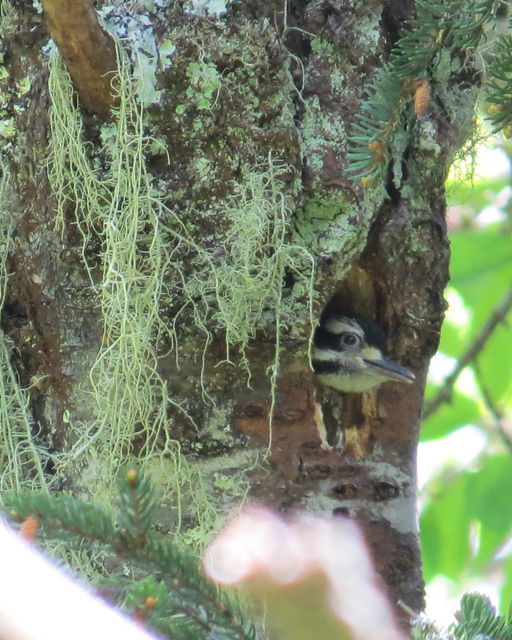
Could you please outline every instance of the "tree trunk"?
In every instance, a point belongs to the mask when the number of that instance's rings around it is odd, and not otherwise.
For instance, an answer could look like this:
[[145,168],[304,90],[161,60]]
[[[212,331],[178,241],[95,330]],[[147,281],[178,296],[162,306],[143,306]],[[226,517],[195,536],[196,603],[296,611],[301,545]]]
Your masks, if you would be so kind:
[[[248,487],[250,497],[285,512],[305,509],[329,515],[348,515],[362,525],[391,598],[419,611],[424,603],[416,520],[415,456],[426,369],[438,342],[449,253],[444,220],[444,180],[450,155],[461,138],[447,111],[435,102],[393,162],[401,167],[401,184],[391,178],[367,188],[347,175],[349,138],[365,90],[394,45],[413,2],[236,2],[222,15],[200,15],[203,3],[118,3],[101,10],[107,29],[123,41],[112,110],[104,120],[107,100],[84,100],[75,75],[75,94],[58,55],[48,52],[45,18],[26,3],[3,1],[4,79],[4,221],[7,282],[2,320],[9,357],[2,368],[13,367],[20,385],[3,382],[17,408],[17,422],[8,419],[1,429],[26,452],[3,486],[33,486],[44,482],[104,496],[119,466],[131,456],[146,462],[171,509],[162,526],[188,528],[188,536],[201,540]],[[315,320],[327,303],[350,308],[377,321],[389,333],[388,354],[417,374],[414,386],[386,383],[373,393],[343,395],[319,387],[309,368],[308,347]]]

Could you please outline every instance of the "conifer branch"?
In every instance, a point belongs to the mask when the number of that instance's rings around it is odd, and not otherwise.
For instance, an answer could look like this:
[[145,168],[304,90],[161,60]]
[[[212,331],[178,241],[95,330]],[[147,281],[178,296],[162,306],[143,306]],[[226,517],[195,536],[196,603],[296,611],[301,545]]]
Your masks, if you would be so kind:
[[106,544],[111,543],[115,535],[115,528],[111,517],[101,509],[93,505],[78,500],[68,495],[52,495],[45,493],[28,493],[8,496],[4,502],[13,521],[21,521],[30,516],[36,516],[43,527],[45,535],[53,533],[55,537],[68,539],[73,536],[79,537],[81,540],[99,542]]
[[[495,20],[499,0],[418,0],[416,4],[417,15],[407,22],[387,64],[378,73],[368,92],[368,98],[363,102],[359,116],[349,140],[351,144],[349,173],[361,178],[363,186],[371,186],[383,178],[387,172],[390,159],[406,147],[403,141],[397,146],[396,139],[400,135],[410,138],[414,119],[425,117],[431,93],[436,94],[438,74],[446,84],[446,71],[441,73],[448,60],[453,69],[449,74],[453,76],[465,66],[467,56],[476,48],[485,34],[487,26]],[[423,92],[422,100],[418,100],[418,90]],[[395,167],[400,163],[401,158],[395,158]],[[396,171],[395,182],[399,181]]]
[[453,636],[458,640],[476,640],[482,638],[488,638],[494,640],[509,640],[512,636],[512,619],[497,614],[495,608],[487,597],[476,593],[468,593],[462,597],[460,611],[456,614],[457,624],[453,630]]
[[155,504],[152,486],[147,475],[142,473],[135,467],[130,467],[120,474],[119,487],[120,505],[119,522],[120,531],[127,545],[137,547],[143,547],[152,522],[152,516]]
[[110,514],[105,510],[65,495],[35,494],[21,494],[7,497],[5,504],[13,520],[26,523],[27,518],[35,517],[43,535],[48,538],[65,538],[68,543],[83,547],[84,543],[101,544],[134,567],[134,575],[150,571],[149,575],[136,581],[129,581],[123,576],[109,580],[112,592],[118,594],[118,604],[125,604],[137,618],[176,640],[203,640],[215,636],[236,640],[254,640],[258,636],[252,624],[246,621],[228,594],[220,590],[201,573],[197,556],[167,536],[154,532],[152,525],[152,516],[155,503],[153,490],[148,476],[134,467],[129,467],[120,474],[118,514]]
[[497,43],[492,64],[489,66],[488,73],[487,90],[488,94],[486,99],[488,104],[487,110],[489,119],[492,123],[494,132],[503,131],[506,137],[512,137],[512,35],[509,33],[500,38]]

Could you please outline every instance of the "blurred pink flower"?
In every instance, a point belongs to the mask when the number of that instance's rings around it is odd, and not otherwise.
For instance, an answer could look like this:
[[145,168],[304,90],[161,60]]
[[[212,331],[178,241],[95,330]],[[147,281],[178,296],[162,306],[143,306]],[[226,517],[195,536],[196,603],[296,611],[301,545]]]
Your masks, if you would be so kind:
[[405,640],[404,636],[397,626],[390,605],[378,585],[379,579],[374,571],[364,539],[356,524],[347,519],[338,518],[330,520],[307,515],[298,515],[288,522],[264,507],[249,507],[229,523],[207,550],[204,559],[204,571],[213,580],[221,584],[240,587],[264,605],[274,627],[281,631],[281,637],[299,639],[321,638],[325,640],[345,638],[359,640]]

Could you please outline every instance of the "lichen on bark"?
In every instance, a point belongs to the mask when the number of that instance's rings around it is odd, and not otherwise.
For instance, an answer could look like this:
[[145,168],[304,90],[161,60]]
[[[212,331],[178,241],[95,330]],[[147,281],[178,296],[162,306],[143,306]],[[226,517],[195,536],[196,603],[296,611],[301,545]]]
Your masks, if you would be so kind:
[[[91,389],[82,384],[94,416],[87,422],[74,422],[72,407],[67,415],[69,449],[54,455],[54,472],[97,494],[108,490],[117,468],[133,454],[151,464],[168,459],[176,495],[186,486],[187,501],[198,504],[194,518],[212,498],[179,452],[183,446],[190,452],[228,452],[240,438],[229,433],[229,423],[218,428],[218,376],[210,373],[220,360],[235,366],[233,356],[250,377],[251,367],[245,354],[258,329],[273,332],[261,366],[268,377],[270,398],[275,391],[282,331],[304,338],[292,320],[304,305],[310,309],[305,343],[312,327],[311,304],[313,258],[304,246],[290,242],[290,223],[297,182],[294,168],[285,163],[287,156],[271,136],[263,142],[250,142],[229,170],[209,177],[208,164],[220,170],[223,166],[218,157],[204,157],[205,141],[220,133],[215,93],[222,90],[233,98],[235,84],[226,81],[227,70],[220,76],[212,62],[188,63],[182,76],[190,83],[173,100],[188,99],[187,114],[194,113],[189,144],[194,156],[177,155],[182,118],[163,120],[170,107],[164,89],[160,114],[155,106],[148,112],[138,103],[125,54],[119,51],[117,80],[119,105],[113,124],[104,125],[97,136],[87,138],[80,113],[75,106],[70,81],[54,54],[49,84],[52,99],[49,177],[57,203],[56,231],[61,232],[76,223],[83,237],[82,254],[93,292],[101,309],[103,329],[98,355],[90,370]],[[188,201],[174,178],[178,157],[180,169],[205,171],[209,199],[202,197],[199,187],[188,179]],[[178,362],[183,352],[200,363],[191,381],[183,386]],[[239,495],[239,484],[220,480],[221,463],[209,473],[214,485]],[[267,116],[285,117],[273,94],[258,99],[272,105]],[[247,94],[237,96],[250,111],[256,127],[262,113],[255,115]],[[206,372],[205,354],[212,341],[216,344]],[[213,42],[201,43],[214,56],[218,54]],[[238,64],[246,77],[246,63],[234,60],[235,74]],[[229,125],[223,136],[233,142],[233,129]],[[204,24],[196,20],[200,36],[206,38]],[[254,467],[258,447],[245,465]],[[162,366],[161,353],[174,352]],[[74,404],[80,404],[80,393],[74,393]],[[209,144],[217,155],[222,146]],[[294,287],[285,285],[292,273]],[[224,343],[224,353],[217,350]]]

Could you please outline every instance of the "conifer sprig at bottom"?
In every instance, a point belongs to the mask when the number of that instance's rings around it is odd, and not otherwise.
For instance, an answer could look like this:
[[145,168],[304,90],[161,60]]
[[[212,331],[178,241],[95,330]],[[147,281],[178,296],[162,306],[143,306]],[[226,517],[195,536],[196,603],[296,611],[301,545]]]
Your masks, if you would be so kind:
[[117,509],[111,512],[68,495],[53,495],[45,493],[27,493],[8,496],[4,501],[4,507],[12,520],[21,524],[20,530],[24,537],[44,543],[51,540],[64,540],[68,548],[95,551],[101,550],[108,561],[108,569],[98,571],[100,578],[94,586],[141,622],[163,635],[174,640],[201,640],[213,637],[237,640],[254,640],[259,636],[251,623],[246,621],[231,597],[206,579],[200,570],[198,556],[175,541],[172,536],[159,533],[154,530],[153,514],[155,503],[153,490],[147,474],[133,466],[122,470],[119,480],[119,499]]

